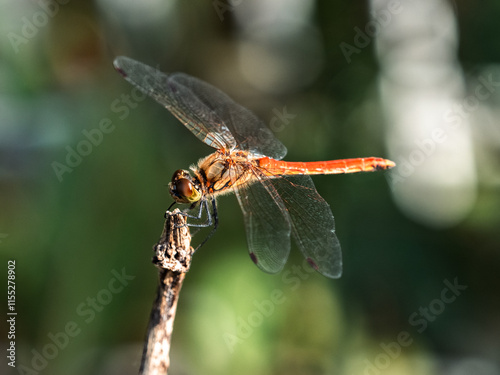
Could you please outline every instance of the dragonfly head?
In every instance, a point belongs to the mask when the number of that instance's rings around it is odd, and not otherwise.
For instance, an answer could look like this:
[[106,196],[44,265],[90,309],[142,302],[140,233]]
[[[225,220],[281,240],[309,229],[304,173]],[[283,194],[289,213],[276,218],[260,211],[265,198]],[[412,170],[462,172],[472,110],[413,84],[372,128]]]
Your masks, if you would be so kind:
[[177,203],[193,203],[198,202],[202,198],[202,194],[200,190],[199,184],[195,183],[195,182],[189,172],[185,170],[178,170],[173,174],[172,180],[169,184],[169,190],[171,195]]

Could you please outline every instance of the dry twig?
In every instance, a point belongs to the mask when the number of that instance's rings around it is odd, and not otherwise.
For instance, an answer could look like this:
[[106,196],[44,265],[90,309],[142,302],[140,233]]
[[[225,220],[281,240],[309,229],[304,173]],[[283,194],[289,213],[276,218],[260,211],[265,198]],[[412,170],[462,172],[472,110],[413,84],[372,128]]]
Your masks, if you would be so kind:
[[159,268],[159,282],[156,299],[153,304],[139,375],[162,375],[167,374],[170,362],[169,357],[170,344],[179,294],[186,273],[190,267],[193,250],[190,245],[191,236],[186,221],[186,217],[177,209],[171,213],[167,211],[165,225],[160,239],[154,247],[155,255],[152,262]]

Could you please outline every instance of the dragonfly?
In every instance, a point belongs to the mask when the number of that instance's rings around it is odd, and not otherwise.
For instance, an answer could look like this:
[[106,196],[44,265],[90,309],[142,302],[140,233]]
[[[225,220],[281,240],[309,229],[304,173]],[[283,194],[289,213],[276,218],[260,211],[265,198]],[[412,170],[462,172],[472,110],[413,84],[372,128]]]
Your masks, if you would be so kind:
[[336,235],[334,218],[329,205],[318,193],[310,175],[338,174],[384,170],[395,166],[394,162],[383,158],[373,157],[307,162],[291,162],[282,160],[288,151],[263,122],[249,110],[238,104],[219,89],[199,79],[184,73],[167,74],[147,65],[127,57],[119,56],[114,61],[114,67],[127,81],[165,107],[201,141],[215,149],[213,153],[201,159],[188,170],[176,170],[169,185],[169,191],[175,203],[189,204],[188,212],[198,207],[198,214],[190,217],[201,219],[204,212],[209,220],[198,225],[193,222],[189,226],[212,226],[214,232],[218,225],[216,198],[228,193],[234,193],[242,210],[247,237],[248,248],[252,261],[263,271],[274,274],[282,270],[289,256],[292,236],[307,261],[316,271],[329,278],[339,278],[342,273],[342,257],[340,244]]

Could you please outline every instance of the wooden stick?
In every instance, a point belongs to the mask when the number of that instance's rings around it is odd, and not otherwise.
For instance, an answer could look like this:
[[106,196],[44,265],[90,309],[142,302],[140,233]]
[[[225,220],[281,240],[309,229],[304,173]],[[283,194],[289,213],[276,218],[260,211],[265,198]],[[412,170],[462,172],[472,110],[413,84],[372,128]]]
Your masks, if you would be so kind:
[[169,354],[171,338],[179,294],[186,273],[190,267],[193,250],[190,245],[191,237],[186,221],[186,216],[182,215],[178,209],[171,212],[167,211],[165,215],[166,220],[160,240],[154,247],[155,255],[152,262],[159,268],[159,281],[156,299],[153,304],[139,375],[166,375],[170,364]]

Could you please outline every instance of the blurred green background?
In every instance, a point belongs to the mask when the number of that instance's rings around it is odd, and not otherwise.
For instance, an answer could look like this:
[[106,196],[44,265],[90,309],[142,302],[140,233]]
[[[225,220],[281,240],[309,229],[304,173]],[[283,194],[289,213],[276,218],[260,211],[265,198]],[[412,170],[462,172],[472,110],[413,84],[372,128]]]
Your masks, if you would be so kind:
[[[126,55],[167,72],[182,71],[212,83],[267,122],[279,125],[273,129],[289,150],[286,160],[322,160],[367,156],[388,157],[399,165],[389,172],[315,177],[316,188],[332,207],[344,258],[344,277],[335,281],[309,271],[295,246],[285,270],[276,276],[260,272],[249,259],[241,212],[233,195],[219,200],[220,229],[196,255],[181,294],[171,350],[171,374],[500,374],[500,276],[499,124],[500,104],[499,2],[492,0],[480,2],[412,1],[333,2],[329,1],[115,1],[2,1],[0,59],[0,252],[4,286],[7,282],[7,260],[16,261],[16,369],[2,364],[2,374],[134,374],[138,371],[149,314],[156,288],[157,272],[151,263],[152,247],[161,234],[164,212],[171,202],[167,186],[173,172],[212,152],[153,100],[133,97],[132,88],[112,68],[114,56]],[[89,133],[107,121],[112,123],[90,149],[81,144]],[[2,353],[8,348],[8,324],[0,325]],[[288,119],[278,116],[285,111],[295,117]],[[5,286],[2,305],[8,306]]]

